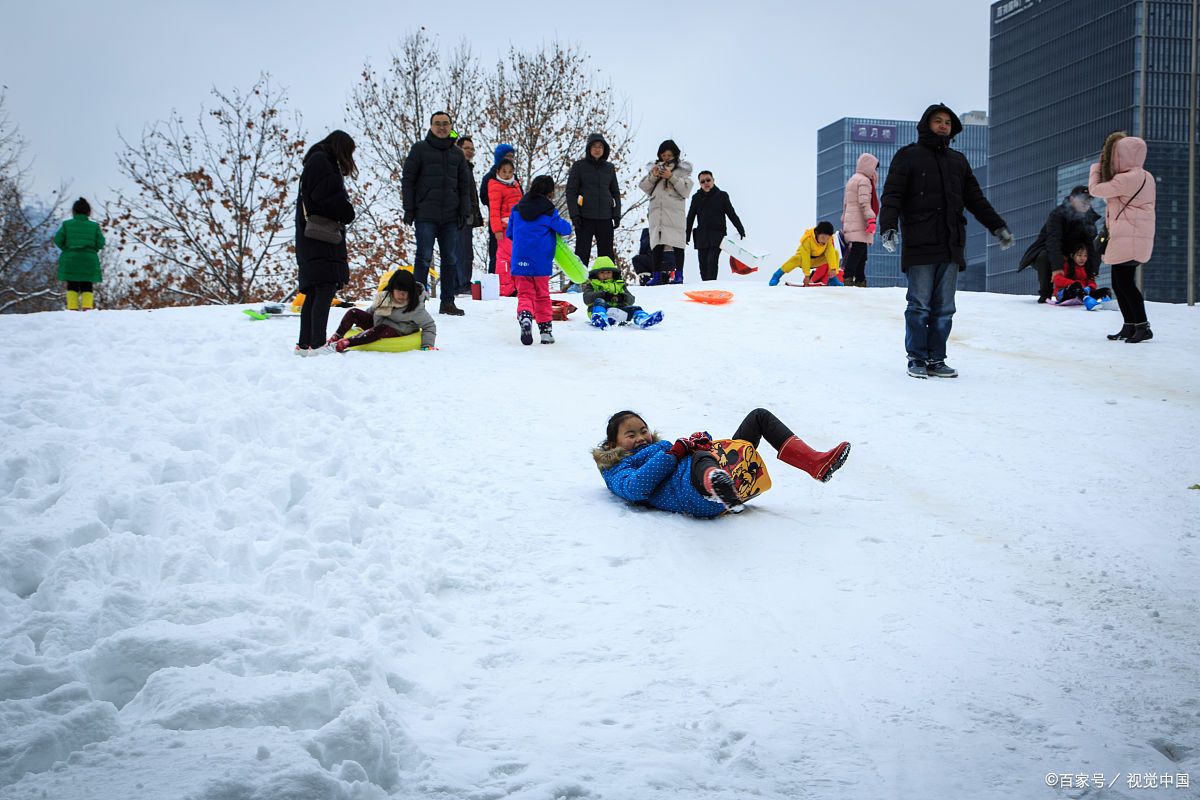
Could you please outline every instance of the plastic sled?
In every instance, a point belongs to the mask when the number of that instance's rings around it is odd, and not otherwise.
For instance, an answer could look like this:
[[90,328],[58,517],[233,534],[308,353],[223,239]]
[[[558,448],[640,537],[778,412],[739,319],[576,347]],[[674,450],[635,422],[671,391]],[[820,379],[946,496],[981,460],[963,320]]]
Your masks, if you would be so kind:
[[722,468],[729,472],[735,483],[735,489],[740,499],[745,502],[770,489],[772,484],[765,464],[754,446],[745,440],[718,440],[713,443],[712,453]]
[[580,284],[586,283],[588,279],[588,270],[581,260],[562,238],[556,234],[556,242],[553,261],[573,283]]
[[731,301],[735,295],[732,292],[723,290],[704,290],[702,291],[684,291],[685,296],[694,301],[705,304],[718,305],[722,305]]
[[770,254],[768,250],[756,245],[745,239],[738,239],[731,235],[727,235],[721,242],[720,249],[748,268],[757,269]]
[[758,266],[752,267],[748,266],[731,255],[729,258],[729,265],[732,273],[740,275],[747,275],[758,271]]
[[[367,344],[347,348],[346,350],[388,352],[393,353],[420,350],[422,333],[418,331],[411,334],[397,337],[383,338]],[[361,329],[351,328],[344,338],[350,338],[361,333]]]

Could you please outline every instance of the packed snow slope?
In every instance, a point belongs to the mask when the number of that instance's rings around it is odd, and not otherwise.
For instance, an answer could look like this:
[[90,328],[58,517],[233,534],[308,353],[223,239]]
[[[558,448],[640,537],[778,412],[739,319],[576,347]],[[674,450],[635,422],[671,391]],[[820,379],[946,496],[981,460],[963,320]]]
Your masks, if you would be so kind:
[[[1121,776],[1103,798],[1160,796],[1127,787],[1128,773],[1185,775],[1200,786],[1200,490],[1199,314],[1187,307],[1150,305],[1156,339],[1138,346],[1105,340],[1119,314],[1037,306],[1032,298],[961,293],[949,357],[960,379],[918,382],[905,375],[902,289],[797,289],[731,281],[735,302],[715,308],[683,300],[681,286],[639,289],[639,301],[667,315],[655,330],[593,330],[578,311],[549,346],[520,346],[512,301],[466,303],[466,318],[438,317],[440,351],[294,358],[296,319],[250,322],[236,307],[0,316],[0,799],[14,800],[497,798],[1025,798],[1082,795],[1046,786],[1046,773]],[[752,407],[767,406],[817,448],[852,441],[850,461],[825,485],[765,455],[775,484],[742,515],[701,521],[627,505],[607,492],[589,454],[611,412],[631,406],[668,437],[701,429],[727,436]]]

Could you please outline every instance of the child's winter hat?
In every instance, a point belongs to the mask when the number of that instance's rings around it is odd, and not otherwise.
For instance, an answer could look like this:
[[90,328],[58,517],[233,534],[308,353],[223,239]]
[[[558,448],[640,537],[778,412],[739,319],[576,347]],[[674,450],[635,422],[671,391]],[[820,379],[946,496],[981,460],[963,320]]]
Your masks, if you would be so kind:
[[496,146],[494,150],[494,166],[498,166],[501,162],[512,155],[515,149],[511,144],[503,143]]
[[602,270],[611,270],[615,272],[619,272],[619,270],[611,258],[607,256],[600,256],[592,262],[591,271]]

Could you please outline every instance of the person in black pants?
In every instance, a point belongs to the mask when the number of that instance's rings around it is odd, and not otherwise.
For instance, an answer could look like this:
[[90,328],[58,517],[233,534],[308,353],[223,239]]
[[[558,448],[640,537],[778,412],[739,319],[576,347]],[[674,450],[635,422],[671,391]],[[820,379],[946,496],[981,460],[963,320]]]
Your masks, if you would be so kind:
[[565,191],[567,209],[576,238],[575,251],[585,265],[590,262],[593,239],[595,240],[597,256],[615,257],[613,239],[621,217],[621,204],[620,189],[614,165],[609,162],[610,147],[601,133],[593,133],[588,137],[585,157],[575,162],[569,171]]
[[695,222],[695,247],[699,255],[701,281],[715,280],[717,275],[721,243],[727,233],[726,218],[733,223],[741,238],[745,238],[745,230],[732,205],[728,193],[716,187],[712,171],[705,170],[698,173],[700,188],[692,197],[686,221],[686,240],[691,242]]
[[[353,157],[355,142],[346,132],[335,130],[309,150],[304,159],[296,208],[296,257],[299,269],[298,290],[305,295],[300,317],[300,331],[295,351],[297,355],[316,355],[335,352],[331,345],[327,345],[326,334],[329,311],[336,290],[349,282],[349,267],[344,226],[354,221],[355,213],[344,184],[344,176],[357,176],[357,170]],[[332,242],[306,235],[308,228],[308,217],[319,216],[340,223],[338,241]]]

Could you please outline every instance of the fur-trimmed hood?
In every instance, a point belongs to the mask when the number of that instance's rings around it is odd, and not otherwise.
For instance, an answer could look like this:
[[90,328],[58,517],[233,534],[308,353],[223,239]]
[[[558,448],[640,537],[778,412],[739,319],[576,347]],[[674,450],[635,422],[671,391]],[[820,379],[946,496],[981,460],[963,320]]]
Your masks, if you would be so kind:
[[[603,472],[615,466],[634,452],[616,448],[607,448],[602,444],[592,450],[593,458],[599,470]],[[661,441],[660,434],[656,431],[651,433],[651,444]]]

